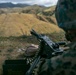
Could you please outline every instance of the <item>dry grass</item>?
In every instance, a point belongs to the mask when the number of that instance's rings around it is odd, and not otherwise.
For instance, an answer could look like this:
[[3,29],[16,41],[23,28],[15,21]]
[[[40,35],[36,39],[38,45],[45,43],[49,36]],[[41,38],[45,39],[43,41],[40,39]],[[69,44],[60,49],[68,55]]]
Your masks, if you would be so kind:
[[57,6],[52,6],[47,9],[43,11],[47,12],[50,11],[54,11],[56,7]]
[[[42,33],[47,34],[56,33],[54,32],[58,33],[62,31],[61,29],[56,26],[58,25],[51,24],[51,23],[47,21],[43,21],[37,18],[36,15],[32,14],[26,14],[20,13],[22,14],[16,13],[10,13],[6,14],[1,14],[0,17],[0,75],[2,75],[2,66],[5,60],[8,59],[18,59],[18,56],[24,53],[25,52],[18,52],[19,49],[24,49],[22,48],[26,49],[27,45],[28,47],[30,43],[36,43],[35,39],[34,38],[30,38],[29,36],[30,35],[30,31],[32,28],[38,32],[38,33]],[[14,39],[12,38],[11,40],[7,38],[3,38],[3,37],[16,36],[14,37],[21,36],[23,35],[28,35],[25,39],[20,39],[18,38]]]
[[6,36],[4,37],[13,36],[19,36],[26,35],[30,35],[30,31],[32,28],[39,32],[40,33],[47,33],[60,32],[61,28],[60,30],[56,25],[50,24],[52,23],[42,21],[36,18],[36,16],[32,14],[26,14],[20,13],[22,14],[16,13],[10,13],[8,14],[4,14],[0,15],[0,36]]
[[[13,8],[13,10],[9,8],[10,12],[11,12],[14,11],[15,13],[11,13],[1,14],[0,17],[0,75],[2,75],[2,66],[5,60],[8,59],[18,59],[18,56],[24,53],[25,52],[18,52],[18,50],[24,48],[22,49],[26,49],[27,46],[30,46],[28,45],[32,43],[36,43],[38,42],[34,39],[36,38],[31,38],[29,37],[30,33],[30,31],[32,28],[38,32],[38,33],[51,34],[51,35],[56,32],[56,33],[60,33],[62,30],[55,25],[47,21],[43,21],[38,18],[37,17],[36,15],[32,14],[27,14],[19,13],[19,12],[22,12],[20,11],[24,9],[20,8]],[[16,36],[21,36],[23,35],[29,35],[24,39],[19,38],[13,39],[15,38],[8,39],[10,38],[4,38],[6,37],[13,36],[18,37]],[[56,36],[52,36],[53,39],[57,39],[55,41],[59,40],[61,37],[58,35],[57,37],[56,34],[53,34]],[[45,12],[47,12],[54,9],[55,8],[48,8],[50,9],[46,9]],[[51,17],[50,18],[55,21],[55,18]],[[44,20],[48,20],[44,17],[43,18]],[[4,9],[4,10],[9,12],[7,9]],[[16,14],[16,10],[17,9],[17,10],[18,14],[17,12]]]

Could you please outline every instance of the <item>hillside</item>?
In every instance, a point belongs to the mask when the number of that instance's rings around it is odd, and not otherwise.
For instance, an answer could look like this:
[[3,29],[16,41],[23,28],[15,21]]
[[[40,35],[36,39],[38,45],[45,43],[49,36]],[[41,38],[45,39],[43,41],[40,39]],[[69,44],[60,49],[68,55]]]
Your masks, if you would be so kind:
[[[64,34],[62,30],[56,25],[56,22],[54,14],[55,6],[46,8],[47,7],[42,6],[34,5],[32,6],[21,7],[17,7],[11,8],[13,7],[5,8],[0,8],[0,75],[3,75],[3,70],[2,68],[5,60],[15,59],[19,60],[17,59],[25,59],[25,51],[28,46],[30,46],[30,44],[39,44],[38,40],[36,40],[38,39],[32,36],[30,36],[31,34],[30,35],[30,30],[33,29],[39,33],[45,34],[48,35],[51,40],[56,42],[61,41],[62,41],[66,40],[64,36]],[[12,36],[14,37],[9,37]]]
[[10,13],[8,14],[1,14],[0,17],[0,36],[6,36],[4,37],[13,36],[19,36],[26,35],[30,35],[30,31],[32,28],[36,30],[37,32],[42,33],[47,33],[45,34],[49,33],[48,34],[55,32],[60,32],[61,28],[60,30],[57,26],[46,21],[39,20],[34,14],[28,14],[20,13],[22,14],[16,13]]
[[13,13],[18,13],[22,14],[20,13],[29,14],[27,13],[32,14],[33,14],[37,16],[37,18],[41,19],[43,22],[44,19],[51,23],[55,24],[56,25],[57,24],[55,18],[54,14],[55,6],[50,7],[46,7],[37,5],[31,5],[33,6],[28,6],[21,8],[22,7],[9,8],[1,8],[0,10],[0,14],[4,14]]
[[[15,13],[15,12],[18,13],[19,12],[19,13],[22,13],[23,12],[23,13],[31,13],[31,14],[34,13],[32,11],[39,13],[47,8],[43,6],[39,6],[39,5],[25,5],[25,6],[21,7],[21,5],[20,4],[17,4],[17,5],[20,5],[20,6],[17,7],[15,7],[10,4],[11,7],[8,6],[8,8],[6,8],[7,7],[7,5],[5,5],[3,4],[3,6],[2,6],[2,4],[0,4],[1,7],[0,7],[0,12],[3,11],[4,13]],[[13,7],[11,8],[11,7]],[[6,6],[6,7],[5,6]],[[4,7],[4,8],[3,7]],[[2,14],[2,13],[1,13]]]
[[32,28],[36,30],[41,33],[49,34],[55,32],[60,32],[60,30],[57,26],[56,24],[57,24],[54,14],[55,6],[49,7],[40,6],[36,5],[31,5],[33,6],[27,6],[22,8],[20,7],[10,8],[12,7],[8,8],[1,8],[0,11],[0,36],[6,36],[4,37],[13,36],[19,36],[26,35],[30,35],[30,31]]

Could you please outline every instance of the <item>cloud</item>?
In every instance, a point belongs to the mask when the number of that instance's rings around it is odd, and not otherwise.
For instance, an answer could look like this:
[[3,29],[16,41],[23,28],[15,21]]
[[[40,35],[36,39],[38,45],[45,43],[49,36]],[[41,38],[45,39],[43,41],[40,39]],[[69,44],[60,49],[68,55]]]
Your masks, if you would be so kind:
[[0,0],[0,3],[4,2],[8,2],[17,3],[26,3],[31,5],[35,4],[48,6],[53,5],[55,5],[56,4],[58,0]]

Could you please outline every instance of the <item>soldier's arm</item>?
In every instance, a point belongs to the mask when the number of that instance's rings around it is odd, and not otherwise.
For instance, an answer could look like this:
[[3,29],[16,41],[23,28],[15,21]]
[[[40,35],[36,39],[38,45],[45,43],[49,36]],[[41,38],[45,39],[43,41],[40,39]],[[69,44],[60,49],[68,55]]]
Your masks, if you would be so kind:
[[59,65],[62,64],[62,60],[59,60],[59,57],[61,56],[56,56],[58,57],[55,57],[51,59],[47,59],[40,64],[39,66],[40,66],[38,71],[38,75],[55,75],[55,74],[57,70],[56,70]]

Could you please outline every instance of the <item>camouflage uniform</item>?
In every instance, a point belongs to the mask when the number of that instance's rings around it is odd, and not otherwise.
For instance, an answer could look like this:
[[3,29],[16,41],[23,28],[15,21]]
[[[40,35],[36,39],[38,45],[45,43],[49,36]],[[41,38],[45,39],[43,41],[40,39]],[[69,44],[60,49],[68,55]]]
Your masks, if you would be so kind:
[[56,7],[56,12],[55,13],[56,19],[58,23],[58,26],[63,29],[66,30],[70,29],[68,30],[72,29],[76,29],[76,0],[59,0]]
[[[73,42],[68,45],[70,48],[69,50],[68,50],[64,53],[63,54],[56,57],[54,57],[50,59],[46,59],[42,62],[41,62],[39,66],[38,75],[76,75],[76,41],[74,42]],[[56,9],[55,15],[57,20],[58,26],[67,32],[67,30],[76,30],[76,0],[59,0],[57,4]],[[75,36],[76,38],[76,35]]]
[[69,50],[62,55],[55,57],[54,57],[51,59],[45,59],[45,61],[41,62],[40,65],[38,73],[38,75],[76,75],[76,43],[72,43],[69,45],[70,49],[71,50]]

